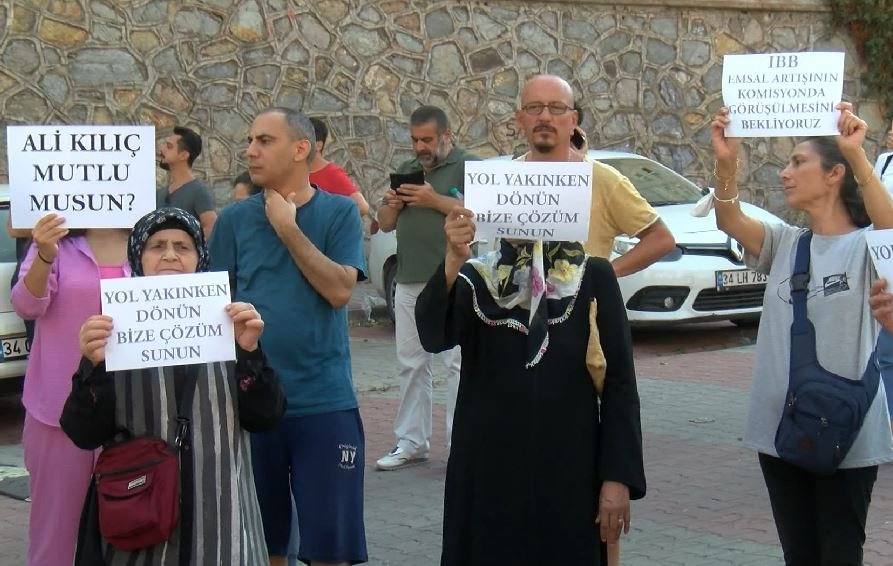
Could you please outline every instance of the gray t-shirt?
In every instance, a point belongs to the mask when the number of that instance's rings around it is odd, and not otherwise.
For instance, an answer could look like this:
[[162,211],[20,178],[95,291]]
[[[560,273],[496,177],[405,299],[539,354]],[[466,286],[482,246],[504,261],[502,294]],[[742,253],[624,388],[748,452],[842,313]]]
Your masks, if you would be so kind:
[[[818,360],[824,368],[839,375],[856,379],[861,377],[879,332],[868,305],[869,286],[876,279],[864,234],[870,227],[837,236],[813,235],[811,246],[810,281],[806,313],[816,329]],[[760,452],[777,457],[774,440],[785,402],[789,379],[790,328],[793,318],[789,281],[792,274],[797,240],[803,229],[782,223],[764,223],[764,240],[759,258],[749,255],[745,259],[747,266],[769,275],[758,334],[744,444]],[[842,468],[866,467],[893,460],[893,439],[885,397],[884,383],[880,383],[878,391],[853,446],[842,464]]]
[[198,219],[202,213],[215,210],[214,200],[208,187],[196,178],[179,187],[178,189],[171,193],[166,186],[158,187],[156,195],[156,208],[175,207],[185,210]]

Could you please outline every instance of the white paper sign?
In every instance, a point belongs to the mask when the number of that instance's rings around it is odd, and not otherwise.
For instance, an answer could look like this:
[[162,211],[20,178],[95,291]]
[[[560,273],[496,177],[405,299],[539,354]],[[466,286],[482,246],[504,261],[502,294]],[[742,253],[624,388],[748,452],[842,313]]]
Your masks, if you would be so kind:
[[764,54],[724,55],[722,89],[724,105],[729,108],[730,123],[725,132],[726,137],[773,137],[838,135],[837,122],[840,112],[833,107],[842,99],[845,54],[841,52],[801,52]]
[[583,162],[471,161],[465,163],[464,189],[464,205],[475,213],[476,233],[477,238],[511,238],[533,240],[571,241],[586,241],[588,234],[593,169],[591,163]]
[[881,278],[887,279],[889,288],[893,288],[893,229],[888,229],[884,230],[870,230],[865,232],[867,242],[869,249],[869,253],[878,274]]
[[102,313],[113,318],[113,331],[106,347],[106,367],[108,371],[201,363],[236,359],[233,324],[223,308],[230,303],[229,275],[225,272],[203,273],[108,279],[101,280],[101,297]]
[[131,228],[139,218],[156,208],[155,183],[155,126],[7,126],[7,147],[10,193],[11,219],[13,228],[32,228],[39,218],[51,211],[64,216],[68,228]]

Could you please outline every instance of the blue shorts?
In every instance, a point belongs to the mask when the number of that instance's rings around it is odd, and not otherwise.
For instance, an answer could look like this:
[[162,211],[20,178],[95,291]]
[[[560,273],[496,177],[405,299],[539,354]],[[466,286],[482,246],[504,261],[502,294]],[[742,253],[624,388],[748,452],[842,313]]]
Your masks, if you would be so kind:
[[330,413],[285,418],[270,432],[251,435],[253,469],[268,551],[271,556],[287,556],[291,524],[291,490],[297,511],[300,536],[299,559],[306,563],[312,561],[355,564],[368,561],[363,514],[363,490],[365,457],[363,428],[358,408]]

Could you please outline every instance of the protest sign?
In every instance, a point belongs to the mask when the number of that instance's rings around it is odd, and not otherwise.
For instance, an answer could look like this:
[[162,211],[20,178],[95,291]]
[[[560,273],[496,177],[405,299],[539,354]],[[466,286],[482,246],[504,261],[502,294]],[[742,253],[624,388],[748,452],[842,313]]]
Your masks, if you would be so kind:
[[724,105],[729,108],[730,123],[725,132],[726,137],[756,137],[821,136],[838,134],[837,122],[840,113],[834,106],[841,101],[843,87],[845,54],[841,52],[800,52],[767,54],[725,55],[723,63],[722,91]]
[[887,279],[889,288],[893,289],[893,229],[887,229],[885,230],[870,230],[865,232],[867,243],[872,261],[879,276],[883,278]]
[[32,228],[39,218],[51,212],[64,216],[67,228],[131,228],[140,217],[155,209],[155,139],[154,126],[7,126],[7,149],[10,191],[11,222],[14,228]]
[[108,371],[201,363],[236,359],[233,324],[223,308],[230,303],[229,275],[225,272],[203,273],[108,279],[101,280],[101,299],[102,313],[113,318],[113,331],[106,347],[106,367]]
[[588,239],[588,232],[593,168],[589,162],[471,161],[465,163],[464,189],[464,205],[475,213],[476,233],[477,238],[512,238],[534,240],[580,241]]

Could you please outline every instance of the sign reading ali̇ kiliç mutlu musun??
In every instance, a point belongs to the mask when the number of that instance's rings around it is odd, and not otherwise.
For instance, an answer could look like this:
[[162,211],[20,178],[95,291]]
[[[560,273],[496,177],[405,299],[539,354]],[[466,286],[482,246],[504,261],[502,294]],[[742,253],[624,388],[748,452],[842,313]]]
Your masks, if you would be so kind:
[[11,223],[14,228],[32,228],[39,218],[49,213],[58,213],[64,217],[68,228],[131,228],[139,218],[155,209],[155,126],[97,126],[7,126],[7,146],[10,192]]
[[464,186],[464,205],[475,213],[476,238],[510,238],[530,240],[586,241],[588,234],[593,168],[589,162],[554,162],[494,161],[465,161]]
[[838,135],[837,123],[841,112],[834,107],[842,98],[845,53],[841,52],[802,52],[792,53],[724,55],[722,84],[723,102],[729,110],[730,123],[724,132],[727,137],[773,137]]

